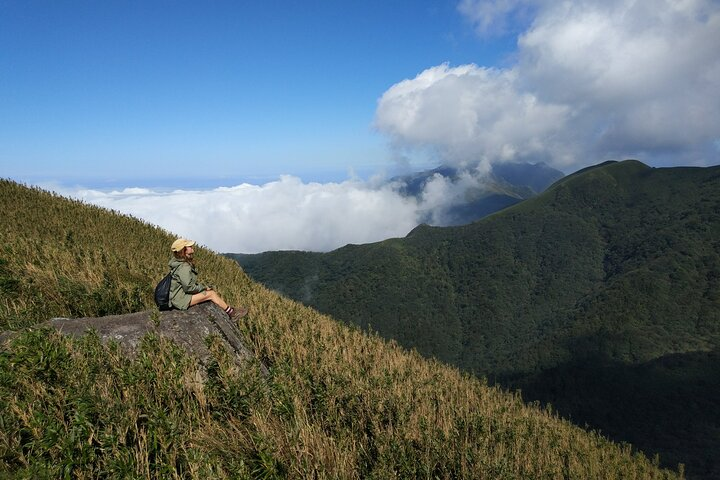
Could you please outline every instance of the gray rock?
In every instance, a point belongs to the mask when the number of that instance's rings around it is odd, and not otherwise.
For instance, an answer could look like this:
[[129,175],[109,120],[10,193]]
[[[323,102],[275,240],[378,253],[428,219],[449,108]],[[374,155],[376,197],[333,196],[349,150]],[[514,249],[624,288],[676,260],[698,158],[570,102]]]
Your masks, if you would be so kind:
[[[95,318],[90,317],[73,319],[65,318],[53,318],[40,325],[54,327],[63,334],[78,337],[94,329],[103,342],[115,341],[131,355],[135,353],[143,336],[152,331],[172,341],[198,360],[200,364],[207,365],[212,357],[206,343],[206,338],[211,335],[219,337],[229,353],[234,356],[235,362],[239,367],[246,366],[256,360],[255,356],[242,340],[238,328],[220,308],[209,302],[189,308],[187,311],[175,310],[160,312],[152,310],[120,315],[112,315]],[[263,374],[268,375],[268,369],[261,361],[256,362]]]

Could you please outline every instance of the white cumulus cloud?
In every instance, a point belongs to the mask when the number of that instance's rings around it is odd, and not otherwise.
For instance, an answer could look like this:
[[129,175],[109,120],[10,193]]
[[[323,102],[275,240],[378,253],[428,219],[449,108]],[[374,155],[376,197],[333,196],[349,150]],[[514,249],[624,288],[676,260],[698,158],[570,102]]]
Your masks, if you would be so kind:
[[513,19],[516,25],[519,14],[535,15],[518,36],[518,63],[506,69],[494,69],[471,64],[452,67],[445,65],[434,66],[389,88],[378,101],[374,125],[393,140],[394,145],[437,152],[443,162],[459,165],[516,160],[542,160],[568,170],[612,158],[634,157],[657,163],[709,165],[720,161],[717,145],[720,130],[720,3],[712,0],[579,0],[567,3],[536,0],[462,0],[457,8],[484,34],[490,34]]
[[385,92],[378,102],[375,124],[378,129],[389,134],[398,142],[408,145],[436,149],[446,163],[465,166],[486,161],[517,161],[540,156],[545,152],[547,142],[562,131],[568,120],[569,111],[566,106],[540,102],[535,94],[518,90],[516,71],[500,70],[467,65],[452,68],[444,64],[424,70],[413,79],[401,81]]

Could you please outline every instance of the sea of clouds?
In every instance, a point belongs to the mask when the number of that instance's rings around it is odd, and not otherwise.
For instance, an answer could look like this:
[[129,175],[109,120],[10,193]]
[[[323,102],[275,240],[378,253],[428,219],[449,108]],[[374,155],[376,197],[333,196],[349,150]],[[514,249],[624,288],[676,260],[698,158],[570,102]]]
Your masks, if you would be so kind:
[[222,253],[255,253],[274,250],[328,251],[350,243],[368,243],[405,235],[423,220],[431,219],[437,224],[442,224],[444,213],[453,205],[464,201],[457,193],[459,188],[470,188],[479,182],[468,175],[462,175],[456,183],[438,175],[428,181],[423,195],[416,197],[401,195],[398,182],[350,180],[334,183],[307,183],[294,176],[282,176],[279,180],[259,185],[244,184],[205,190],[183,190],[164,191],[136,188],[108,191],[54,187],[59,193],[93,204],[134,216]]

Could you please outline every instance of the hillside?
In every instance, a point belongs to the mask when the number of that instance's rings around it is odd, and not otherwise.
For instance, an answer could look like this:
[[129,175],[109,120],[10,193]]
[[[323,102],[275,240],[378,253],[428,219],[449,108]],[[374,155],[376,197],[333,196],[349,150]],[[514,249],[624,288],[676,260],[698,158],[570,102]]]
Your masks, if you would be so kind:
[[172,235],[135,219],[0,180],[0,203],[3,213],[0,239],[1,328],[21,331],[0,353],[0,476],[19,478],[646,478],[675,478],[678,474],[658,469],[654,461],[556,417],[552,411],[522,404],[520,398],[372,336],[346,326],[253,283],[233,261],[200,247],[196,256],[203,279],[214,284],[231,303],[248,305],[252,311],[239,325],[245,341],[271,370],[268,379],[252,371],[238,371],[210,338],[216,358],[205,371],[209,381],[198,384],[196,364],[173,345],[153,335],[146,337],[135,360],[127,358],[114,346],[103,346],[93,334],[76,341],[45,329],[24,328],[52,317],[124,313],[151,308],[151,289],[164,272]]
[[[509,387],[522,389],[527,399],[549,401],[560,406],[563,414],[611,433],[616,440],[633,441],[647,451],[672,459],[694,457],[697,475],[720,475],[720,467],[713,452],[720,450],[717,389],[717,355],[690,362],[702,372],[691,375],[685,389],[677,367],[672,373],[649,365],[666,357],[720,350],[720,167],[653,169],[635,160],[602,164],[564,178],[538,196],[467,226],[443,228],[419,226],[405,238],[364,245],[350,245],[326,254],[299,252],[272,252],[256,255],[232,255],[255,280],[346,322],[370,329],[403,345]],[[680,393],[658,395],[652,403],[635,403],[618,410],[620,400],[643,402],[646,398],[634,391],[632,381],[614,382],[619,378],[636,378],[643,367],[654,373],[652,389],[680,388]],[[594,412],[587,409],[587,377],[597,381],[591,390],[598,394]],[[681,417],[669,417],[677,400],[689,406]],[[645,408],[648,423],[629,421],[627,417]],[[715,409],[694,408],[698,403]]]

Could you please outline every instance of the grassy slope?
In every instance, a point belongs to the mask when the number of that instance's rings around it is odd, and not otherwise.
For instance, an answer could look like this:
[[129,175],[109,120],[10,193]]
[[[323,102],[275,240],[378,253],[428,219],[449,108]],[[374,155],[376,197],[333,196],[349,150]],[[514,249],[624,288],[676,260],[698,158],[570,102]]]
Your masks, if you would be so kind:
[[[323,255],[285,252],[236,257],[253,278],[335,317],[364,327],[370,326],[384,336],[475,373],[500,379],[505,385],[520,386],[530,397],[568,406],[561,412],[614,434],[617,438],[638,440],[649,451],[662,451],[674,459],[689,456],[705,462],[719,446],[714,431],[699,436],[702,422],[713,420],[700,409],[686,409],[687,431],[678,432],[673,421],[661,423],[671,441],[663,441],[651,427],[638,432],[623,413],[622,425],[615,419],[618,397],[641,398],[630,391],[618,391],[609,376],[598,389],[606,393],[593,403],[604,405],[599,418],[581,407],[588,396],[565,375],[572,370],[579,379],[606,367],[633,377],[623,366],[644,364],[667,355],[720,348],[720,168],[651,169],[637,161],[601,164],[563,179],[540,196],[468,226],[449,228],[418,227],[406,238],[359,246],[349,246]],[[652,405],[650,417],[656,421],[672,407],[672,399]],[[565,377],[565,391],[548,391],[543,385],[556,384]],[[718,368],[714,356],[705,363],[706,377]],[[711,387],[700,388],[704,400],[712,401]],[[709,472],[720,468],[717,462],[699,470]],[[681,399],[692,404],[693,387]],[[712,379],[703,378],[697,384],[716,385]],[[645,404],[633,404],[628,411],[639,410]]]
[[[75,342],[48,331],[31,329],[16,337],[0,356],[0,474],[31,478],[310,478],[672,478],[674,474],[659,469],[642,456],[557,418],[552,412],[524,405],[518,397],[488,386],[449,367],[422,358],[399,347],[340,324],[251,282],[234,262],[201,248],[197,257],[203,277],[216,285],[231,303],[249,305],[252,313],[239,327],[260,358],[271,366],[271,378],[262,380],[253,370],[238,373],[219,350],[216,364],[207,370],[208,383],[198,383],[194,365],[170,344],[148,336],[136,361],[124,358],[115,347],[103,347],[93,335]],[[0,285],[3,294],[0,312],[3,328],[18,329],[53,316],[119,313],[150,307],[152,286],[164,274],[171,234],[132,219],[1,180]]]

